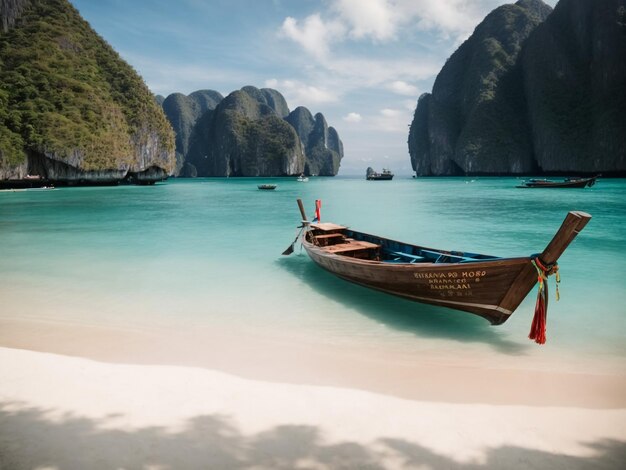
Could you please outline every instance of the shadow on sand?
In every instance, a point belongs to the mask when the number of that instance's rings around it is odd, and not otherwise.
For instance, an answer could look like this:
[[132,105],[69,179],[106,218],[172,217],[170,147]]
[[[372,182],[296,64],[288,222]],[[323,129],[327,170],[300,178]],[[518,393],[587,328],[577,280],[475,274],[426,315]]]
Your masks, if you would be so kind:
[[292,274],[321,295],[328,297],[378,322],[400,331],[409,332],[419,337],[442,338],[464,342],[477,342],[487,344],[499,352],[511,355],[521,355],[529,349],[529,344],[507,340],[484,319],[464,312],[412,302],[344,281],[318,267],[304,253],[280,258],[276,261],[279,266]]
[[52,420],[46,416],[51,410],[32,408],[15,411],[12,403],[0,403],[0,469],[23,470],[37,468],[52,468],[65,470],[156,469],[290,469],[383,469],[388,468],[411,469],[419,468],[477,470],[492,468],[513,468],[614,469],[621,468],[626,458],[626,441],[604,440],[588,443],[592,456],[580,457],[511,446],[486,449],[484,461],[460,463],[446,455],[439,454],[417,443],[395,438],[380,438],[366,446],[353,442],[330,443],[318,427],[306,425],[283,425],[252,435],[244,435],[226,416],[214,415],[198,416],[184,423],[183,431],[176,432],[160,427],[148,427],[131,430],[107,429],[104,422],[69,415]]

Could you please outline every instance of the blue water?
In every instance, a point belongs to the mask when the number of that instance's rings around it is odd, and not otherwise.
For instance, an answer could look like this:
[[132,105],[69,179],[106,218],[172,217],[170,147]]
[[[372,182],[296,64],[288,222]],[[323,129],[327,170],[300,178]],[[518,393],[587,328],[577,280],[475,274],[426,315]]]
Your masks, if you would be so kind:
[[[112,325],[122,328],[157,326],[176,329],[225,328],[236,338],[239,331],[253,331],[260,337],[277,334],[302,340],[323,348],[386,348],[416,354],[426,351],[487,351],[506,357],[566,355],[598,360],[626,358],[626,179],[603,179],[588,189],[515,189],[515,178],[478,178],[396,179],[390,182],[367,182],[363,178],[311,178],[307,184],[290,179],[211,179],[173,180],[150,187],[61,188],[50,191],[0,192],[0,319],[24,318],[57,322]],[[507,256],[526,255],[543,250],[569,210],[587,211],[594,217],[561,258],[561,302],[555,302],[553,281],[548,321],[548,344],[540,348],[527,339],[536,293],[532,292],[507,323],[497,328],[470,314],[409,302],[344,282],[317,268],[299,248],[289,258],[279,255],[294,239],[300,219],[295,198],[302,198],[311,218],[315,199],[322,199],[322,219],[391,238],[438,248]],[[257,191],[259,183],[277,183],[276,191]]]

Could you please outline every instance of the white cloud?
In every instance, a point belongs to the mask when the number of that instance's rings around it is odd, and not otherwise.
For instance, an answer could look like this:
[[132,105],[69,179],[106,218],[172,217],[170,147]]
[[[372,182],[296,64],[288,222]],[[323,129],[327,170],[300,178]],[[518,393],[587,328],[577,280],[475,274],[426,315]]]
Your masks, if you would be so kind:
[[416,96],[418,93],[418,89],[417,87],[406,82],[401,80],[397,80],[388,84],[387,87],[388,89],[397,94],[409,96]]
[[400,81],[406,82],[422,80],[435,76],[441,68],[441,63],[433,59],[423,58],[419,60],[409,58],[377,59],[365,59],[356,57],[331,58],[320,64],[335,76],[345,81],[347,85],[354,88],[361,87],[382,87],[391,82]]
[[322,58],[328,54],[330,41],[340,38],[344,34],[345,30],[344,26],[339,22],[333,21],[324,22],[321,18],[319,14],[314,14],[307,17],[301,26],[294,17],[287,17],[284,21],[281,27],[280,33],[298,43],[308,52],[315,57]]
[[319,12],[307,17],[301,26],[294,17],[287,17],[282,24],[281,33],[299,44],[312,55],[319,58],[328,56],[330,44],[334,41],[339,42],[349,38],[356,41],[367,39],[377,42],[387,42],[399,39],[404,28],[410,32],[417,29],[434,32],[444,39],[452,39],[457,43],[469,36],[475,27],[489,12],[500,4],[502,0],[478,0],[471,2],[463,0],[329,0],[330,6],[327,19]]
[[385,108],[385,109],[380,110],[379,115],[372,118],[371,123],[374,128],[380,131],[390,133],[397,133],[408,134],[408,125],[410,124],[412,117],[406,110],[400,109]]
[[352,123],[357,123],[362,121],[362,116],[359,114],[354,112],[350,112],[345,116],[343,118],[344,121]]
[[365,2],[361,0],[336,0],[332,7],[349,26],[349,35],[357,40],[368,36],[376,40],[382,41],[392,39],[395,33],[397,20],[396,20],[392,4],[386,0],[369,0]]
[[384,116],[389,118],[393,118],[399,116],[401,113],[401,111],[394,109],[385,108],[385,109],[380,110],[380,114]]
[[[439,51],[433,55],[411,55],[406,50],[400,55],[388,55],[388,51],[395,50],[395,46],[389,43],[399,37],[414,38],[417,30],[428,30],[430,34],[443,37],[465,37],[489,10],[488,6],[500,0],[482,0],[471,2],[464,0],[380,0],[328,0],[329,8],[324,12],[318,12],[300,20],[288,16],[283,22],[279,34],[299,44],[316,62],[308,64],[310,74],[316,83],[325,83],[323,90],[338,90],[337,94],[344,95],[351,90],[362,88],[384,88],[396,94],[417,97],[420,92],[415,83],[435,76],[442,67],[442,59]],[[350,42],[359,43],[367,40],[377,42],[378,54],[363,53],[361,48],[353,48]],[[313,100],[325,103],[324,94],[315,99],[317,93],[313,90]],[[448,55],[449,41],[444,48]]]
[[325,88],[307,84],[296,80],[286,80],[270,79],[265,81],[265,86],[276,89],[284,95],[288,103],[292,103],[298,106],[310,106],[322,103],[328,103],[335,102],[340,98],[334,93]]
[[466,38],[480,21],[493,9],[502,4],[502,0],[476,0],[472,1],[462,0],[389,0],[387,6],[393,12],[394,28],[398,30],[405,27],[412,28],[419,27],[420,29],[432,31],[445,38],[451,37],[457,41]]
[[463,0],[441,0],[436,2],[428,1],[421,1],[416,4],[411,4],[411,2],[406,2],[406,13],[416,22],[418,29],[435,31],[446,38],[451,37],[456,38],[456,43],[470,35],[474,28],[497,3],[492,1],[474,2],[467,2]]

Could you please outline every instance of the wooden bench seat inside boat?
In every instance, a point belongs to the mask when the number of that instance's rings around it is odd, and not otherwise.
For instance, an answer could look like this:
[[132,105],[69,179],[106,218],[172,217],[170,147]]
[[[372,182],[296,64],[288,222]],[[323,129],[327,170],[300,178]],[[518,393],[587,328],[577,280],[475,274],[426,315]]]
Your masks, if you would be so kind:
[[314,236],[316,241],[317,241],[319,246],[327,246],[337,244],[343,242],[345,239],[344,235],[340,233],[327,233],[323,234]]
[[330,253],[351,256],[357,258],[362,258],[373,259],[378,257],[380,248],[380,245],[364,241],[357,241],[353,240],[344,243],[340,243],[323,247],[323,250]]
[[316,230],[314,231],[331,232],[337,232],[345,230],[347,227],[331,223],[314,223],[310,225],[311,229]]
[[356,240],[352,238],[346,238],[345,233],[347,227],[327,222],[323,223],[319,222],[311,225],[313,238],[318,246],[328,253],[340,254],[362,259],[378,259],[380,256],[380,245],[362,240]]

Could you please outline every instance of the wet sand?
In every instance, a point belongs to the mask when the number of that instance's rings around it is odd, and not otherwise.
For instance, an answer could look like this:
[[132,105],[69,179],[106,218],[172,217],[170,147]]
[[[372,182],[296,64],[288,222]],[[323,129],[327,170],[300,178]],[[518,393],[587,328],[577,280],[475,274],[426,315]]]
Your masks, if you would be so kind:
[[254,330],[233,332],[219,326],[190,329],[175,329],[118,327],[57,321],[0,319],[0,346],[94,359],[103,363],[192,366],[226,373],[254,380],[357,389],[412,400],[472,404],[578,407],[597,409],[626,409],[626,371],[619,360],[596,363],[579,360],[573,365],[570,358],[563,358],[561,362],[547,354],[543,357],[508,356],[473,352],[472,355],[437,349],[418,355],[364,347],[318,345],[314,342],[305,342],[289,336],[263,336]]

